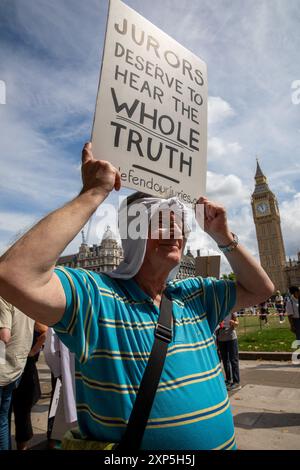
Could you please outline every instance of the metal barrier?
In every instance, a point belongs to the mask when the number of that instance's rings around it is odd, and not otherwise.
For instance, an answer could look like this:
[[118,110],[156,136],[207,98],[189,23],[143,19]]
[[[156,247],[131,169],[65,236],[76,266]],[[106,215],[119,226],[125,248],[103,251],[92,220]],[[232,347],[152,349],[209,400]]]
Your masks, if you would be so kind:
[[276,328],[286,329],[290,329],[289,320],[284,308],[280,309],[276,309],[275,303],[267,303],[264,307],[256,306],[251,308],[243,309],[236,313],[238,313],[239,324],[238,331],[241,334],[245,334],[248,332],[253,332],[257,330],[262,330],[269,327]]

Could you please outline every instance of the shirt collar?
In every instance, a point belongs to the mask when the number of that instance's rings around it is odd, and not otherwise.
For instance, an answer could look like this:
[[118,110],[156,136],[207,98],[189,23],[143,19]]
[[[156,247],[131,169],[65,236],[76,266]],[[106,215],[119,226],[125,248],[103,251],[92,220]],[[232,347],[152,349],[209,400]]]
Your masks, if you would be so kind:
[[[153,300],[139,285],[134,278],[124,280],[119,278],[118,281],[124,288],[128,293],[131,298],[135,301],[139,302],[140,301],[146,301],[153,304]],[[168,281],[166,284],[166,288],[165,290],[166,294],[169,294],[171,299],[176,299],[180,300],[182,289],[180,283],[173,281]]]

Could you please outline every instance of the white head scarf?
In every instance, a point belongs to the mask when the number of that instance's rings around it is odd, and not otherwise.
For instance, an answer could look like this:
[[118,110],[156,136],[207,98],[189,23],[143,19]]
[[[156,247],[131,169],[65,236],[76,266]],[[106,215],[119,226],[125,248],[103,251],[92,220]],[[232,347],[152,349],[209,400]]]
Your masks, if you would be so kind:
[[[183,251],[190,231],[187,222],[187,207],[176,197],[166,199],[151,197],[141,197],[127,206],[127,199],[124,200],[120,207],[119,214],[119,227],[124,255],[124,259],[115,270],[106,274],[112,278],[129,279],[134,277],[140,269],[143,263],[145,255],[148,236],[149,224],[154,215],[161,211],[171,211],[178,215],[182,218],[184,226],[184,238]],[[175,278],[179,268],[179,264],[171,270],[168,277],[168,281]],[[137,221],[137,213],[139,213],[138,222],[139,229],[137,237],[137,224],[133,222]]]

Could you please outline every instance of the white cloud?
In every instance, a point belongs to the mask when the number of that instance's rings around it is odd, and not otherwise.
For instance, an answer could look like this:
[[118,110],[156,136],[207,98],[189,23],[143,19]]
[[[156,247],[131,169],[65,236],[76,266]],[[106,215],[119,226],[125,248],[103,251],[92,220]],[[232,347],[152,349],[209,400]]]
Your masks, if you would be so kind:
[[227,119],[227,118],[231,117],[235,115],[235,112],[229,103],[224,100],[220,97],[216,97],[210,96],[208,100],[208,125],[220,123]]
[[31,214],[7,212],[2,212],[1,210],[0,215],[2,230],[13,233],[17,231],[23,230],[29,226],[32,225],[36,218],[35,216]]
[[231,161],[237,157],[240,153],[242,149],[241,145],[237,142],[228,142],[218,137],[212,137],[208,139],[208,158],[209,162],[218,160],[222,157],[227,156]]
[[286,200],[280,204],[280,211],[282,226],[283,237],[287,256],[297,257],[296,255],[300,249],[300,193],[296,193],[292,199]]
[[226,175],[222,174],[218,174],[213,172],[208,171],[207,176],[207,191],[208,197],[214,201],[219,202],[227,208],[237,207],[248,203],[250,199],[250,190],[244,184],[241,179],[236,176],[232,174]]

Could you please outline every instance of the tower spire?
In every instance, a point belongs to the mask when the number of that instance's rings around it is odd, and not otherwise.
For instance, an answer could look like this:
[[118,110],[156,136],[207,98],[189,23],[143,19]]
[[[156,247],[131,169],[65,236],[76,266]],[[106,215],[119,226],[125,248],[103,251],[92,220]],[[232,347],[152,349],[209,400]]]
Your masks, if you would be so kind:
[[266,178],[261,169],[259,162],[258,157],[256,157],[257,167],[255,177],[255,179],[260,178]]
[[81,231],[82,240],[82,244],[85,245],[86,245],[86,242],[84,230]]
[[257,164],[255,178],[255,189],[254,193],[259,193],[263,192],[270,191],[267,178],[264,174],[260,166],[259,161],[257,156],[256,158],[256,162]]

